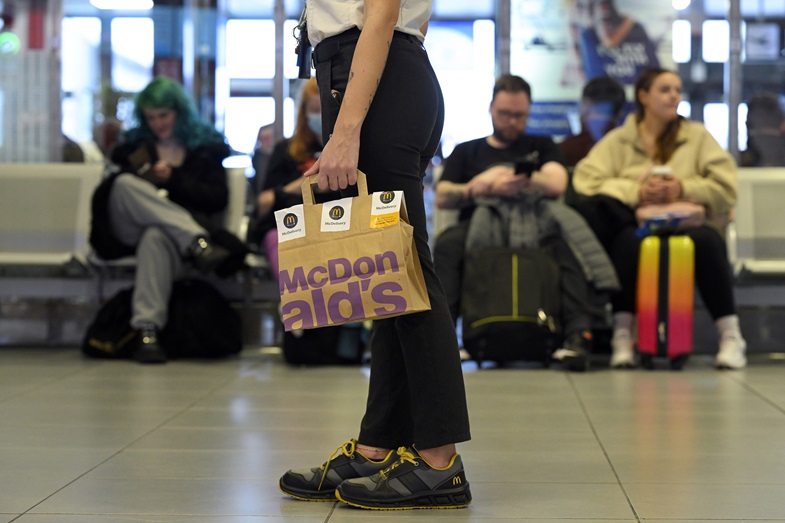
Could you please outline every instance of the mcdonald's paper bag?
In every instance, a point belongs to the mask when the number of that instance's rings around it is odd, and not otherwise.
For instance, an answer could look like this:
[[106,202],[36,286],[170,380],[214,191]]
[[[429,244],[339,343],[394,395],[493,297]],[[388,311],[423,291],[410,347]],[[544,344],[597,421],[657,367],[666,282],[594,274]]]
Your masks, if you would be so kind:
[[303,204],[275,212],[279,246],[279,284],[282,318],[286,331],[335,325],[369,319],[385,318],[431,309],[413,237],[413,227],[409,224],[402,190],[368,194],[366,175],[358,171],[358,196],[315,205],[312,188],[316,177],[310,177],[302,184]]

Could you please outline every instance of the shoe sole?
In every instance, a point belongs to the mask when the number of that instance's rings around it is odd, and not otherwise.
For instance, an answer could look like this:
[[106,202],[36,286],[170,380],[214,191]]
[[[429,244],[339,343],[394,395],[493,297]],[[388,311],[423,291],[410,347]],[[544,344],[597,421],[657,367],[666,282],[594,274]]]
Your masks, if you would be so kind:
[[560,360],[565,370],[573,372],[584,372],[590,369],[590,364],[587,358],[578,356],[566,356],[561,360]]
[[140,351],[133,354],[132,357],[136,362],[146,364],[158,364],[167,362],[167,357],[163,355],[156,352],[150,352]]
[[345,499],[341,494],[339,490],[335,491],[336,498],[340,501],[348,505],[361,509],[382,511],[405,510],[428,509],[458,509],[467,507],[472,502],[471,493],[467,484],[465,488],[448,491],[437,494],[422,494],[409,496],[400,498],[394,502],[381,502],[373,504],[366,502]]
[[333,502],[337,501],[335,491],[324,491],[321,496],[312,494],[312,491],[301,491],[298,489],[287,490],[279,481],[279,490],[288,496],[301,501],[316,502]]
[[741,366],[733,366],[728,364],[722,363],[718,363],[720,364],[715,364],[715,367],[719,370],[743,370],[746,366],[746,364],[745,364]]

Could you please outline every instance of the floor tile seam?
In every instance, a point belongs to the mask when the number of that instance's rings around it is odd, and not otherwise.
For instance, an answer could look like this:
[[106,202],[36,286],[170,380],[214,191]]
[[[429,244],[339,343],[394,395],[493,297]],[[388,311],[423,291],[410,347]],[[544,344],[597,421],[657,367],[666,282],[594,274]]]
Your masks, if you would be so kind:
[[618,486],[618,482],[614,481],[577,481],[573,480],[567,481],[543,480],[520,480],[510,479],[502,481],[484,480],[471,479],[470,484],[495,485],[508,485],[512,484],[519,485],[546,485],[567,486],[571,485],[576,486],[599,486],[603,485],[608,486]]
[[623,494],[633,515],[637,521],[641,521],[641,517],[638,513],[626,488],[603,443],[589,414],[588,410],[581,397],[577,386],[571,374],[566,373],[565,376],[574,393],[576,399],[580,406],[586,422],[588,423],[595,440],[600,447],[607,463],[616,479],[616,482]]
[[198,402],[209,396],[215,390],[226,385],[227,383],[236,378],[236,376],[232,376],[219,385],[217,385],[211,389],[207,390],[201,398],[196,399],[187,406],[180,412],[175,413],[167,419],[148,430],[96,464],[91,467],[46,496],[21,514],[23,515],[29,514],[34,514],[33,510],[48,500],[95,470],[151,434],[163,427]]
[[785,414],[785,407],[781,406],[771,399],[764,394],[751,384],[744,380],[736,376],[732,376],[729,378],[742,386],[742,387],[781,414]]
[[202,476],[198,477],[188,476],[157,476],[141,475],[137,476],[123,475],[101,475],[95,477],[101,481],[144,482],[154,481],[167,482],[189,482],[210,483],[218,481],[226,483],[240,483],[245,484],[250,483],[278,483],[279,475],[267,477],[255,476]]
[[[126,517],[167,518],[180,518],[184,517],[203,518],[258,518],[265,519],[270,518],[270,514],[260,513],[191,513],[186,512],[180,513],[136,512],[70,512],[58,511],[56,512],[27,512],[20,515],[9,523],[12,523],[22,517],[27,516],[63,516],[70,517],[79,516],[94,517],[99,516]],[[295,517],[300,518],[300,516]]]
[[785,481],[773,482],[741,482],[735,481],[719,482],[697,481],[673,481],[669,482],[661,481],[652,481],[628,480],[623,483],[630,485],[654,485],[665,486],[682,485],[707,486],[746,487],[744,486],[755,487],[767,486],[774,487],[780,487],[785,485]]
[[6,397],[0,397],[0,404],[1,405],[11,400],[14,400],[29,394],[35,391],[43,389],[55,383],[67,380],[75,375],[90,369],[101,362],[92,362],[85,367],[84,367],[70,371],[47,380],[38,384],[27,387],[21,391],[12,394]]

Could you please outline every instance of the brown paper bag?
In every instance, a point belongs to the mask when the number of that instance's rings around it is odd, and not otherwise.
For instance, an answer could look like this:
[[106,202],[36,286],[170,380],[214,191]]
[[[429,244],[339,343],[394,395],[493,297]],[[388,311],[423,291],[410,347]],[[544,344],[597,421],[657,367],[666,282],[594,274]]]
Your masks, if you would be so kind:
[[358,196],[314,205],[312,185],[316,180],[315,176],[307,178],[302,186],[303,204],[275,212],[279,246],[279,283],[282,317],[286,331],[334,325],[370,319],[386,318],[430,309],[430,303],[413,237],[413,227],[409,224],[402,191],[379,192],[369,195],[365,175],[358,170]]

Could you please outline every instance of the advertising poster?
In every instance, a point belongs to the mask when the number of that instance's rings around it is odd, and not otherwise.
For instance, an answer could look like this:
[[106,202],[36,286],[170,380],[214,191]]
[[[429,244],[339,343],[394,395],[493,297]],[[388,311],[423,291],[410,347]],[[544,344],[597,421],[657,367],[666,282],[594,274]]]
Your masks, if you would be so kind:
[[614,78],[624,85],[631,102],[634,80],[643,69],[655,66],[674,68],[672,57],[671,28],[676,13],[670,0],[511,0],[511,72],[523,77],[531,84],[533,102],[527,132],[555,136],[577,133],[578,103],[583,85],[592,78],[606,75]]

